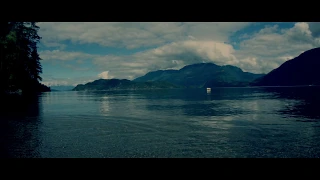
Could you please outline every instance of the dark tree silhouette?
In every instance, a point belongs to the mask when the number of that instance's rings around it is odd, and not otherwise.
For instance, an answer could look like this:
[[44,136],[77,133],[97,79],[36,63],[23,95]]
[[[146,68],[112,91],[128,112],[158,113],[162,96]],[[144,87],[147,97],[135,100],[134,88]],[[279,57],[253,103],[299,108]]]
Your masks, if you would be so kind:
[[20,91],[24,93],[33,92],[50,91],[50,89],[39,82],[43,79],[41,79],[40,75],[42,72],[42,67],[40,61],[41,59],[37,51],[37,43],[39,43],[41,38],[38,34],[39,27],[36,24],[36,22],[0,22],[0,54],[1,52],[0,61],[0,90],[3,92],[11,92]]

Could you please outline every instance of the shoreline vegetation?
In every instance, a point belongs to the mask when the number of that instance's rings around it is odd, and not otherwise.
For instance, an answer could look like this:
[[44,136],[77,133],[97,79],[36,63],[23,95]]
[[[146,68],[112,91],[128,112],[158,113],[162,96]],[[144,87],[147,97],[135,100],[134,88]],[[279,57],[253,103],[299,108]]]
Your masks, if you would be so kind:
[[36,24],[36,22],[1,22],[0,25],[0,96],[24,95],[28,95],[41,92],[46,92],[51,91],[50,88],[39,82],[43,79],[39,76],[42,72],[42,67],[40,62],[41,58],[39,56],[37,49],[37,45],[40,41],[41,38],[38,34],[39,27]]

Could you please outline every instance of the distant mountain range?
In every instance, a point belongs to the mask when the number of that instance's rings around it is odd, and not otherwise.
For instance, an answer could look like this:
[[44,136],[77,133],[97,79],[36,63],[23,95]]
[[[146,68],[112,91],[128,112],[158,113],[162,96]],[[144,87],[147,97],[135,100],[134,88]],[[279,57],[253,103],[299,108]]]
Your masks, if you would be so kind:
[[184,88],[198,88],[205,87],[226,86],[230,87],[239,86],[246,86],[255,79],[259,77],[263,76],[263,74],[255,74],[241,71],[243,70],[234,66],[226,65],[228,66],[219,66],[212,63],[200,63],[186,66],[179,70],[161,70],[147,73],[147,74],[132,81],[125,79],[101,79],[93,81],[83,85],[83,84],[78,85],[73,89],[74,91],[93,90],[121,90],[152,89]]
[[73,90],[77,91],[86,90],[107,90],[130,89],[149,89],[182,88],[228,87],[260,86],[290,86],[313,85],[320,85],[320,48],[316,48],[304,52],[297,57],[291,60],[289,60],[267,74],[256,74],[247,72],[243,72],[240,68],[231,65],[219,66],[213,63],[203,63],[188,65],[178,70],[161,70],[149,72],[143,76],[137,78],[132,81],[124,79],[121,80],[117,79],[108,79],[110,80],[101,79],[82,85],[77,85]]
[[293,86],[316,85],[320,85],[320,48],[315,48],[310,50],[306,51],[295,58],[287,61],[283,63],[283,64],[266,75],[257,79],[249,85],[256,86]]
[[135,82],[125,79],[101,79],[91,82],[84,84],[86,85],[81,84],[76,86],[73,90],[76,91],[83,91],[88,90],[86,91],[97,90],[131,90],[152,89],[165,89],[176,88],[180,88],[179,86],[166,82],[157,81],[153,82]]
[[245,86],[249,86],[249,83],[258,78],[264,76],[264,74],[255,74],[247,72],[243,72],[240,68],[233,66],[229,65],[223,66],[219,66],[213,63],[200,63],[198,64],[188,65],[179,70],[161,70],[150,72],[143,76],[135,79],[132,81],[139,82],[143,82],[164,81],[184,87],[189,88],[214,87],[230,87]]
[[67,86],[63,85],[59,86],[60,85],[56,86],[50,86],[52,92],[53,91],[70,91],[75,87],[73,86]]

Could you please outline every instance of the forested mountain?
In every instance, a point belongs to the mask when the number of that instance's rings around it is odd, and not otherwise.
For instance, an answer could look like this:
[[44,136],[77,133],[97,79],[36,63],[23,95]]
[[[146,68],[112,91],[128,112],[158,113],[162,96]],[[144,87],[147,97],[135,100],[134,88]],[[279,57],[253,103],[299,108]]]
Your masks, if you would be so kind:
[[125,79],[100,79],[84,84],[80,84],[76,86],[73,90],[76,91],[80,91],[101,90],[133,90],[152,89],[162,89],[175,88],[179,88],[179,86],[166,82],[154,81],[156,82],[135,82]]
[[255,74],[247,72],[243,72],[240,68],[233,66],[229,65],[223,66],[219,66],[213,63],[201,63],[197,64],[188,65],[179,70],[161,70],[150,72],[145,75],[137,78],[133,81],[138,82],[165,81],[174,84],[189,88],[190,87],[196,88],[205,87],[224,87],[243,86],[247,86],[252,81],[258,78],[263,76],[265,74]]
[[272,71],[266,75],[254,81],[251,85],[258,86],[290,86],[313,85],[320,85],[320,48],[315,48],[310,50],[306,51],[295,58],[292,59],[285,62],[277,68]]

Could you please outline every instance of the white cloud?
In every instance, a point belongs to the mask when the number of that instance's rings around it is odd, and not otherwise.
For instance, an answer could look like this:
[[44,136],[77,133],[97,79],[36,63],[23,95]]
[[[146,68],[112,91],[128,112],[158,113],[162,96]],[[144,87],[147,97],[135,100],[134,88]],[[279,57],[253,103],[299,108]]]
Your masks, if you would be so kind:
[[53,61],[60,60],[65,61],[76,60],[80,60],[92,58],[97,56],[96,55],[88,54],[80,52],[73,52],[58,50],[48,51],[50,50],[43,50],[45,51],[40,51],[39,54],[42,59],[46,61],[49,60],[55,60]]
[[238,66],[243,69],[247,71],[258,73],[267,73],[276,68],[284,62],[297,56],[303,52],[310,49],[320,46],[320,39],[313,37],[309,27],[308,23],[295,23],[294,27],[286,29],[279,29],[279,26],[267,27],[252,35],[249,39],[243,40],[240,44],[240,49],[234,53],[235,57],[239,60]]
[[112,70],[113,75],[117,78],[126,78],[131,79],[145,74],[150,71],[162,69],[177,69],[181,68],[186,65],[191,64],[205,62],[213,62],[220,65],[229,64],[237,64],[237,59],[233,55],[234,50],[232,46],[224,43],[211,41],[196,41],[188,40],[184,41],[172,43],[156,48],[142,52],[139,52],[132,55],[114,56],[110,55],[98,57],[94,58],[93,62],[98,68],[103,69],[107,68]]
[[89,43],[95,43],[103,46],[132,48],[157,46],[176,41],[181,41],[186,40],[190,37],[200,40],[210,40],[227,41],[230,34],[250,24],[251,23],[233,22],[235,23],[229,22],[227,23],[223,22],[201,23],[202,22],[192,23],[166,22],[143,22],[139,23],[131,22],[75,22],[71,23],[67,22],[42,22],[37,24],[40,27],[39,34],[42,38],[41,43],[48,47],[60,46],[62,41],[69,40],[74,43],[84,44]]
[[99,78],[104,79],[111,79],[114,77],[109,75],[109,71],[105,71],[99,74],[98,75]]
[[41,41],[41,43],[45,46],[50,48],[57,47],[62,50],[66,48],[66,44],[55,42],[45,41]]
[[197,39],[197,40],[218,41],[225,42],[223,41],[228,41],[228,40],[231,34],[235,32],[251,24],[252,23],[246,22],[194,22],[190,23],[185,23],[184,29],[187,33],[187,35],[189,35]]
[[[50,42],[59,42],[65,40],[70,40],[76,43],[96,43],[106,46],[112,46],[132,48],[144,46],[152,46],[157,45],[157,47],[129,55],[96,55],[79,52],[69,52],[61,50],[47,51],[40,52],[41,58],[45,60],[54,60],[69,61],[76,60],[79,62],[92,61],[95,66],[95,71],[102,72],[97,77],[106,78],[133,79],[150,71],[161,69],[179,69],[186,65],[203,62],[212,62],[220,65],[224,65],[228,64],[237,66],[246,71],[257,73],[267,73],[284,62],[297,56],[301,53],[309,49],[320,46],[320,37],[315,35],[320,35],[320,28],[319,23],[300,23],[296,23],[292,28],[282,29],[278,25],[272,26],[267,26],[256,33],[252,34],[247,33],[240,36],[242,40],[238,43],[239,47],[236,49],[232,46],[233,42],[228,42],[229,36],[234,32],[248,25],[248,23],[69,23],[41,23],[42,32]],[[85,81],[96,77],[87,77],[80,79]]]
[[75,86],[79,84],[84,84],[90,82],[91,82],[97,79],[96,77],[89,77],[91,76],[86,77],[68,78],[56,78],[52,76],[44,75],[43,77],[43,81],[41,83],[47,86],[61,86],[66,85],[71,86]]
[[319,37],[320,35],[320,23],[318,22],[309,22],[308,25],[309,25],[309,29],[312,33],[313,37]]

